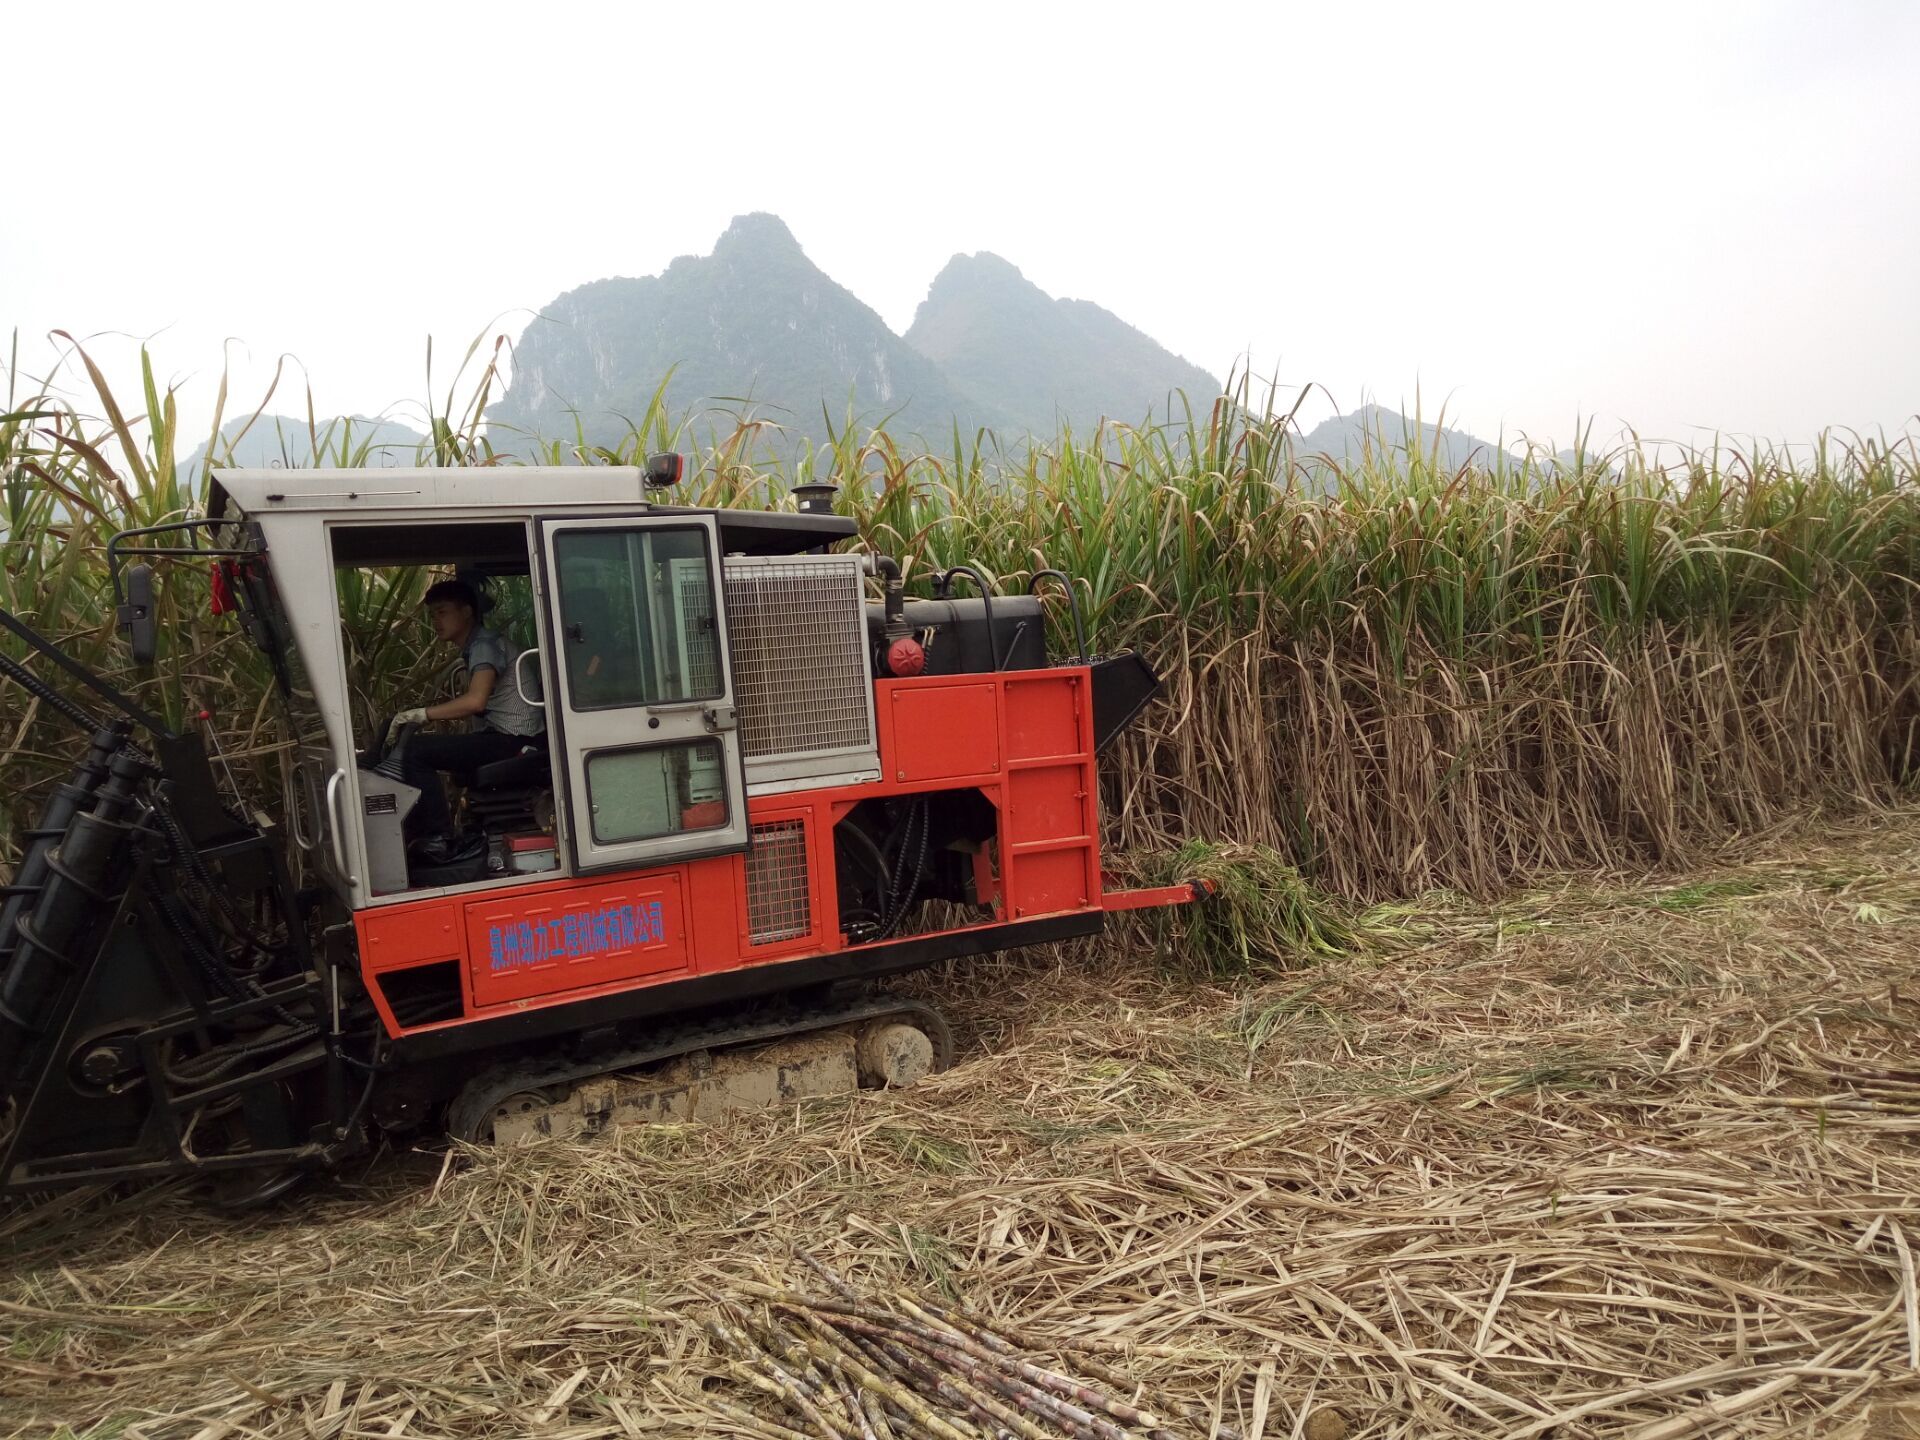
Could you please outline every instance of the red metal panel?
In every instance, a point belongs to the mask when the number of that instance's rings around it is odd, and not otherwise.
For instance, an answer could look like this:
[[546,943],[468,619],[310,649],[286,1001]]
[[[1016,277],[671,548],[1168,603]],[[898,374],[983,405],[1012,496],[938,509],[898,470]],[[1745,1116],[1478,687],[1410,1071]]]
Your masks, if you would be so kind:
[[671,871],[609,882],[595,883],[530,897],[510,892],[465,904],[471,989],[476,1006],[485,1007],[588,986],[660,976],[665,972],[691,969],[681,874]]
[[457,901],[435,900],[408,907],[361,912],[358,918],[362,970],[371,973],[463,957],[465,950]]
[[1014,865],[1012,893],[1012,919],[1022,919],[1088,908],[1095,894],[1088,873],[1088,849],[1082,845],[1062,848],[1019,852]]
[[1084,766],[1077,763],[1016,768],[1008,777],[1008,831],[1015,843],[1070,839],[1091,840],[1091,807]]
[[994,775],[1000,770],[998,686],[969,675],[962,684],[947,683],[951,677],[938,677],[932,681],[896,681],[883,684],[892,740],[891,753],[882,755],[883,773],[898,785]]
[[1014,675],[1006,678],[1007,754],[1011,760],[1085,755],[1090,748],[1090,734],[1082,724],[1082,694],[1086,672],[1077,668],[1046,672],[1035,679]]
[[1024,919],[1097,905],[1100,891],[1097,832],[1097,804],[1090,705],[1086,703],[1088,672],[1079,666],[1002,677],[1008,745],[1007,807],[1003,822],[1003,868],[1009,919]]
[[692,948],[689,965],[695,974],[708,974],[736,968],[740,964],[746,936],[736,921],[736,909],[744,904],[739,874],[740,857],[736,854],[693,861],[681,869],[687,886]]
[[[363,973],[370,977],[423,964],[465,959],[465,938],[460,926],[457,902],[439,899],[407,907],[360,912],[356,917],[359,956]],[[376,981],[366,986],[388,1036],[398,1035],[401,1029],[388,1003],[382,986]],[[462,1010],[471,1010],[472,997],[465,965],[461,966]]]

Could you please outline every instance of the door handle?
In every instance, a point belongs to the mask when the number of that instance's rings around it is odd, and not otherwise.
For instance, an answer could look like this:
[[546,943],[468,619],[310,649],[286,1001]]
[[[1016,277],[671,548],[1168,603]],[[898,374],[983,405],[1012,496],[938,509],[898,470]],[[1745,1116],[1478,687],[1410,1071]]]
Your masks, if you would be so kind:
[[337,801],[339,791],[346,778],[345,771],[336,769],[329,778],[326,789],[326,805],[332,855],[338,872],[350,889],[358,889],[359,882],[350,869],[343,847],[344,824]]

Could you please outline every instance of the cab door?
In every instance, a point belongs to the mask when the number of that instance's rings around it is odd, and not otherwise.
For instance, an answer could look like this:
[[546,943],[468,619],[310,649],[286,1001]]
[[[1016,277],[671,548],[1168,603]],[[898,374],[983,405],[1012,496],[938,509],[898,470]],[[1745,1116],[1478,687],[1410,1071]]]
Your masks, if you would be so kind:
[[747,848],[748,839],[744,771],[735,714],[717,527],[712,516],[536,519],[554,698],[548,717],[563,765],[568,844],[575,873],[634,868]]

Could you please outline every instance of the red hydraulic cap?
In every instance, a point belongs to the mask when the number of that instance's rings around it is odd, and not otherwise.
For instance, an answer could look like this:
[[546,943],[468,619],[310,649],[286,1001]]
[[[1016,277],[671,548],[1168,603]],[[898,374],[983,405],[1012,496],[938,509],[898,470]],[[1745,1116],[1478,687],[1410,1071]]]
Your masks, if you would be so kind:
[[899,677],[911,677],[920,675],[925,669],[925,654],[919,642],[911,636],[904,636],[892,641],[886,653],[886,664],[890,673]]

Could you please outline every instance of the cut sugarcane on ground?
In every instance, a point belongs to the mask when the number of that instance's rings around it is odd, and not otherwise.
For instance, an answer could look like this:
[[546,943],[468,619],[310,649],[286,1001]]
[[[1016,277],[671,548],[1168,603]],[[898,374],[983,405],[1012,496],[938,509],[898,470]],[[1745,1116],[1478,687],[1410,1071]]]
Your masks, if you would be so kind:
[[1338,953],[1233,981],[1198,977],[1143,949],[1028,956],[922,977],[960,1021],[960,1063],[916,1088],[747,1117],[720,1128],[632,1128],[596,1146],[446,1153],[427,1146],[269,1213],[221,1218],[170,1194],[7,1217],[0,1310],[0,1433],[173,1437],[308,1436],[1148,1434],[1295,1437],[1866,1435],[1872,1409],[1920,1399],[1920,810],[1755,835],[1683,873],[1572,880],[1489,906],[1442,895],[1350,918]]

